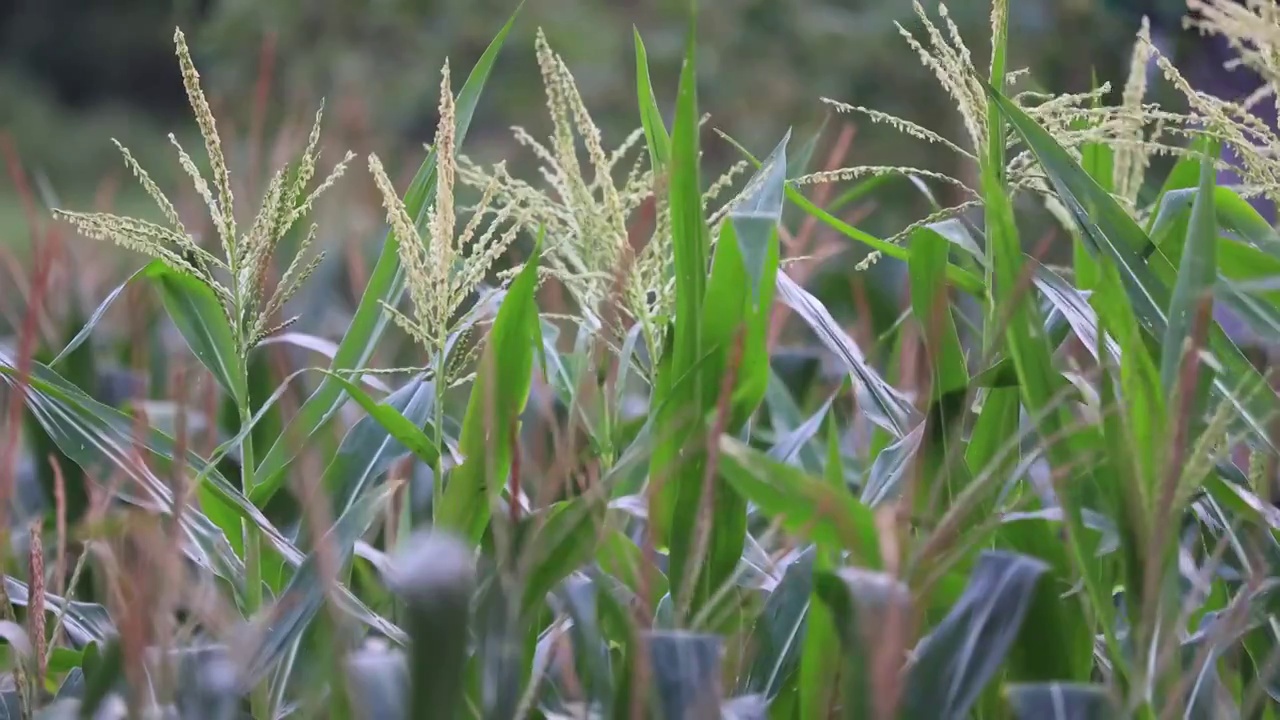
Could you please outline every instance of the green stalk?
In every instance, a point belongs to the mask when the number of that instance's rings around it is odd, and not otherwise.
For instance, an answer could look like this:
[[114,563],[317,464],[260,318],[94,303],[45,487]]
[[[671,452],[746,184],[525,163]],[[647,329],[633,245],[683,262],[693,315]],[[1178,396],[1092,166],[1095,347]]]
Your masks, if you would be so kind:
[[[433,470],[432,501],[431,512],[433,519],[440,508],[443,494],[443,480],[445,447],[443,426],[444,420],[444,395],[447,382],[445,376],[447,339],[437,350],[437,367],[433,380],[434,401],[432,409],[434,429],[433,438],[435,443],[436,455]],[[402,528],[403,538],[411,528]],[[406,490],[411,499],[411,489]]]
[[[239,283],[233,282],[232,312],[233,324],[237,335],[236,344],[242,370],[239,380],[241,391],[236,399],[240,430],[248,428],[253,424],[253,412],[250,394],[251,383],[249,358],[251,349],[245,328],[246,299],[239,294]],[[242,522],[242,534],[246,580],[245,585],[244,608],[246,617],[251,618],[258,613],[264,604],[261,537],[259,529],[246,517]],[[241,489],[246,497],[251,497],[256,486],[256,462],[252,432],[245,432],[241,445]],[[258,720],[270,720],[273,716],[268,680],[264,680],[252,689],[250,697],[251,716]],[[229,256],[231,278],[238,278],[242,271],[238,250]]]
[[[1006,186],[1006,159],[1004,137],[1004,118],[995,100],[987,100],[987,142],[986,153],[982,160],[998,182],[1003,191]],[[997,5],[1004,3],[1003,12],[999,13],[1000,20],[993,29],[992,44],[992,55],[989,80],[990,85],[1002,94],[1005,88],[1008,18],[1008,0],[992,0]],[[984,347],[989,350],[1002,340],[993,334],[998,325],[998,309],[994,287],[995,277],[994,273],[995,263],[989,260],[985,269],[985,285],[988,290],[988,309],[984,332]],[[993,226],[993,211],[989,204],[984,203],[985,225],[988,229]],[[989,246],[987,252],[989,259],[993,252]]]
[[[246,578],[245,611],[250,618],[261,609],[264,600],[262,571],[261,538],[259,531],[247,518],[242,521]],[[253,441],[251,432],[246,434],[242,443],[241,474],[243,492],[248,496],[256,486]],[[268,720],[273,716],[268,685],[266,679],[251,690],[251,715],[260,720]],[[247,395],[239,409],[241,429],[252,423],[252,412]],[[246,370],[245,388],[248,383]]]

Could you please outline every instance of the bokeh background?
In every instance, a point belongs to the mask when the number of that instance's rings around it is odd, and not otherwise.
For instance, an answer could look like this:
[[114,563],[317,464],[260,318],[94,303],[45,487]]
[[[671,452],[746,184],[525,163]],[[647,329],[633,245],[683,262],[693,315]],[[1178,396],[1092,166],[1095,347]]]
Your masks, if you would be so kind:
[[[187,188],[166,137],[172,131],[191,149],[199,148],[173,55],[173,27],[184,28],[217,113],[241,196],[249,198],[271,173],[274,148],[298,146],[317,102],[326,98],[326,160],[334,161],[344,149],[379,153],[402,179],[414,172],[435,127],[439,69],[447,55],[455,68],[455,87],[515,5],[515,0],[10,0],[0,2],[0,144],[8,170],[0,181],[0,249],[22,260],[34,205],[149,213],[110,139],[126,144],[165,188]],[[712,123],[756,151],[766,151],[789,126],[806,138],[825,120],[824,96],[885,110],[953,135],[959,128],[950,104],[898,34],[894,23],[917,27],[909,0],[705,0],[699,17],[700,93]],[[529,0],[490,82],[464,150],[476,160],[507,159],[518,172],[531,166],[530,154],[512,142],[509,126],[521,124],[540,137],[549,130],[533,50],[534,29],[541,27],[575,73],[587,102],[611,145],[636,126],[633,26],[646,40],[661,105],[673,97],[683,37],[686,0]],[[1143,14],[1150,16],[1158,42],[1191,75],[1230,85],[1215,74],[1222,54],[1181,28],[1184,0],[1013,0],[1011,23],[1013,66],[1031,67],[1035,84],[1057,91],[1085,91],[1096,78],[1122,85],[1134,33]],[[347,262],[327,264],[324,274],[354,288],[377,249],[382,215],[361,159],[321,209],[322,241]],[[955,158],[882,127],[860,126],[845,162],[920,166],[955,173]],[[887,236],[928,211],[925,199],[905,181],[879,187],[859,216],[861,227]],[[985,63],[989,5],[981,0],[955,0],[949,5],[980,63]],[[81,290],[118,278],[120,269],[94,261],[76,266]],[[723,167],[738,158],[731,147],[709,134],[703,145],[709,164]],[[189,190],[176,196],[193,212]],[[827,124],[827,137],[838,136],[838,124]]]

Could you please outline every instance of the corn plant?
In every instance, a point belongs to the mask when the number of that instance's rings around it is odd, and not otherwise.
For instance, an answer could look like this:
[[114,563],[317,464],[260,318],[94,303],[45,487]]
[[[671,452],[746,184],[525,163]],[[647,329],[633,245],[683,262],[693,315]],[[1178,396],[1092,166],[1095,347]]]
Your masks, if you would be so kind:
[[[378,260],[328,367],[268,368],[258,355],[290,321],[280,315],[320,261],[304,257],[317,232],[293,233],[350,159],[310,191],[319,153],[319,115],[300,160],[273,176],[251,229],[240,233],[220,138],[180,32],[177,51],[214,176],[211,185],[181,148],[179,158],[208,207],[222,254],[206,247],[126,150],[128,163],[167,223],[58,211],[84,234],[154,258],[128,281],[156,290],[168,320],[231,412],[211,452],[193,450],[180,413],[171,433],[103,398],[91,368],[90,335],[125,286],[110,294],[55,354],[31,351],[0,355],[12,407],[25,414],[26,446],[51,458],[52,535],[40,518],[6,545],[2,627],[13,685],[4,707],[27,717],[712,718],[1273,718],[1279,713],[1274,608],[1280,515],[1273,505],[1278,399],[1266,366],[1222,326],[1229,314],[1269,343],[1280,338],[1280,238],[1248,201],[1276,198],[1274,138],[1249,108],[1195,92],[1138,28],[1132,71],[1115,106],[1106,85],[1072,96],[1021,90],[1006,57],[1010,2],[993,1],[989,66],[980,68],[945,8],[917,10],[919,29],[898,29],[955,104],[966,137],[953,141],[922,124],[833,99],[828,105],[951,149],[972,163],[971,180],[900,166],[809,170],[818,138],[796,143],[789,131],[762,160],[727,136],[743,160],[712,181],[703,163],[694,11],[670,117],[663,114],[640,36],[635,36],[638,130],[608,151],[565,62],[539,31],[534,42],[553,134],[544,142],[517,127],[516,140],[541,162],[541,180],[473,162],[461,151],[480,93],[515,19],[507,22],[456,95],[445,65],[434,144],[403,196],[377,155],[366,160],[388,221]],[[813,223],[866,252],[848,271],[874,273],[897,262],[909,291],[899,318],[878,343],[850,332],[790,270],[796,226]],[[885,239],[865,232],[804,193],[818,183],[859,182],[849,193],[873,192],[875,178],[904,174],[961,198]],[[1192,25],[1229,37],[1272,83],[1280,21],[1266,2],[1190,2]],[[830,358],[834,372],[789,373],[775,345],[784,308],[799,321],[786,329]],[[1070,266],[1054,265],[1024,239],[1029,221],[1048,218],[1070,246]],[[419,363],[394,369],[369,366],[393,326],[411,340]],[[1146,100],[1151,64],[1189,100],[1182,112]],[[1224,145],[1241,158],[1242,187],[1218,185]],[[309,394],[285,420],[280,399],[297,386]]]

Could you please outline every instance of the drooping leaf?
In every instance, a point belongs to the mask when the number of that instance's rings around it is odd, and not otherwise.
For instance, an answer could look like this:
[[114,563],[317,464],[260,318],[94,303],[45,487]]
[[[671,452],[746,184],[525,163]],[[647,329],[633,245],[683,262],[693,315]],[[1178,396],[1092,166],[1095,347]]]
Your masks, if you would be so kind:
[[[1099,336],[1097,315],[1087,299],[1074,287],[1059,275],[1048,268],[1037,264],[1033,281],[1041,294],[1064,320],[1090,353],[1096,353],[1099,347]],[[1122,353],[1114,338],[1107,337],[1105,345],[1108,351],[1107,356],[1111,361],[1118,361]],[[1098,271],[1095,265],[1093,272],[1095,276],[1094,285],[1098,284],[1096,278]],[[1096,356],[1094,360],[1102,360]]]
[[[434,465],[438,454],[435,440],[425,432],[428,423],[424,421],[406,425],[399,416],[399,407],[381,407],[361,388],[350,380],[348,374],[329,370],[317,369],[326,376],[324,380],[344,390],[348,396],[369,413],[370,420],[379,425],[411,452],[429,465]],[[506,295],[502,290],[487,295],[481,303],[471,309],[457,324],[456,328],[447,340],[445,354],[447,358],[457,343],[481,321],[489,317],[496,301]],[[277,473],[273,475],[259,476],[250,497],[258,507],[266,507],[275,495],[284,485],[286,478],[284,473]],[[459,460],[455,441],[445,434],[442,441],[447,453],[443,467],[448,470]],[[369,385],[369,375],[365,375],[364,384]]]
[[869,507],[876,507],[899,497],[911,465],[925,438],[926,423],[920,423],[915,429],[877,453],[871,467],[859,499]]
[[[256,347],[263,347],[273,345],[289,345],[319,354],[332,362],[336,356],[339,348],[338,344],[330,340],[311,334],[299,332],[281,332],[269,336],[260,341]],[[359,380],[371,389],[386,393],[393,392],[377,375],[365,374]]]
[[767,515],[778,520],[787,531],[807,537],[824,546],[848,549],[857,563],[870,567],[878,567],[881,560],[878,537],[873,511],[853,498],[846,490],[819,479],[810,477],[797,468],[769,459],[766,455],[729,436],[722,436],[720,440],[720,462],[725,478],[745,497],[756,504]]
[[[117,410],[101,404],[51,370],[38,363],[32,363],[24,392],[24,401],[32,416],[65,455],[88,472],[120,468],[130,480],[122,490],[123,499],[134,504],[169,511],[173,501],[172,491],[147,462],[166,463],[177,454],[173,441],[163,434],[148,428],[138,439],[132,418]],[[236,585],[243,573],[243,566],[227,540],[219,523],[214,522],[207,513],[188,508],[182,515],[183,533],[188,543],[185,550],[194,562]],[[5,356],[0,355],[0,380],[12,387],[16,385],[16,369]],[[204,460],[189,451],[185,462],[191,467],[205,468]],[[227,491],[237,491],[223,478]],[[149,451],[149,456],[141,456],[140,450]]]
[[858,346],[838,324],[827,309],[813,296],[793,281],[784,273],[777,273],[777,286],[779,299],[788,306],[813,329],[821,343],[837,356],[853,378],[861,412],[867,413],[868,418],[898,438],[905,436],[919,421],[918,414],[910,400],[884,380],[869,363]]
[[366,413],[392,437],[425,463],[432,465],[436,463],[438,456],[437,450],[420,423],[416,423],[407,418],[391,404],[386,402],[376,402],[371,398],[357,385],[328,371],[323,371],[329,378],[334,380],[345,390],[349,397],[357,402]]
[[[903,246],[878,238],[839,219],[826,210],[820,208],[802,194],[794,182],[788,182],[785,187],[786,199],[834,231],[867,246],[872,250],[894,259],[906,261],[909,253]],[[949,264],[946,273],[947,280],[961,289],[979,295],[985,292],[985,286],[982,278],[965,269]],[[726,139],[750,162],[759,167],[762,163],[743,147],[726,136]],[[854,198],[875,186],[879,183],[869,183],[858,186],[849,192]],[[836,203],[841,204],[849,200],[840,197]]]
[[[26,389],[26,404],[63,451],[80,466],[91,469],[105,463],[125,473],[130,481],[121,498],[152,510],[172,513],[173,495],[168,483],[156,475],[150,464],[164,465],[179,454],[174,440],[153,428],[145,428],[140,434],[132,417],[94,400],[38,362],[32,366]],[[189,449],[183,463],[200,479],[197,487],[201,508],[187,506],[180,515],[187,555],[194,561],[236,586],[243,585],[244,566],[229,544],[221,527],[239,525],[230,518],[245,519],[259,531],[265,541],[290,567],[297,568],[306,556],[242,493],[204,459]],[[337,589],[339,607],[390,638],[403,637],[399,629],[369,609],[345,587]],[[0,380],[11,384],[17,372],[7,357],[0,355]],[[242,429],[238,441],[253,428],[251,424]],[[218,523],[209,517],[217,512]]]
[[53,360],[47,364],[51,367],[55,367],[79,348],[89,337],[110,307],[129,285],[139,278],[144,276],[152,269],[153,263],[137,270],[107,294],[80,329],[66,344]]
[[[74,646],[82,647],[95,643],[104,643],[118,633],[106,608],[100,604],[75,601],[68,602],[65,598],[46,592],[44,606],[48,612],[62,617],[63,627]],[[28,585],[22,581],[6,576],[4,580],[6,592],[12,605],[29,608],[30,594]]]
[[768,452],[769,457],[784,463],[793,464],[803,448],[813,439],[829,416],[831,406],[836,396],[832,395],[811,415],[789,432],[778,438]]

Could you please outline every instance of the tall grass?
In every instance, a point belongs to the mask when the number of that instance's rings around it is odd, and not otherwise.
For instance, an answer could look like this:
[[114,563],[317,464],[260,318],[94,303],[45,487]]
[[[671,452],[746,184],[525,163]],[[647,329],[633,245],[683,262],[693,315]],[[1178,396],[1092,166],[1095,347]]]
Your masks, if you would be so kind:
[[[0,688],[7,712],[25,717],[712,718],[1277,718],[1276,560],[1276,398],[1266,365],[1252,362],[1217,320],[1230,311],[1268,342],[1278,338],[1280,238],[1246,200],[1275,196],[1273,139],[1243,107],[1195,94],[1140,33],[1122,103],[1107,105],[1107,89],[1063,97],[1016,91],[1022,75],[1007,67],[1008,2],[994,1],[989,67],[980,68],[945,12],[919,10],[920,28],[902,33],[954,102],[968,137],[952,141],[921,125],[833,100],[832,105],[950,148],[973,162],[975,183],[907,167],[839,167],[850,145],[847,129],[829,158],[816,155],[821,140],[784,137],[761,159],[739,145],[743,163],[713,180],[702,166],[695,21],[691,14],[683,70],[672,89],[650,76],[643,41],[635,37],[638,131],[607,151],[566,65],[539,33],[536,46],[554,132],[543,142],[517,128],[517,139],[544,167],[537,182],[470,162],[461,149],[481,92],[516,18],[505,24],[455,96],[445,67],[436,139],[402,197],[376,157],[367,158],[390,227],[343,336],[333,341],[284,327],[316,263],[307,259],[319,123],[300,159],[265,186],[256,220],[233,209],[231,173],[180,33],[177,46],[214,179],[181,154],[222,246],[205,242],[126,154],[168,224],[59,210],[85,233],[153,257],[91,313],[70,312],[57,345],[42,340],[60,236],[40,239],[19,337],[0,357],[8,401],[0,477],[6,532],[1,626],[10,684]],[[838,270],[847,240],[872,252],[854,273],[903,262],[908,285],[897,320],[883,337],[848,331],[804,284],[815,268]],[[108,387],[96,337],[117,298],[154,291],[159,304],[130,318],[143,367],[176,365],[168,406]],[[873,193],[881,177],[904,175],[964,197],[885,240],[855,227],[844,206]],[[1263,2],[1194,4],[1200,25],[1248,41],[1245,61],[1263,65],[1280,49],[1280,26]],[[1054,267],[1024,237],[1027,217],[1047,211],[1073,250],[1071,267]],[[1190,96],[1186,114],[1144,101],[1149,61]],[[1221,146],[1240,146],[1247,186],[1218,186]],[[805,371],[780,343],[803,339],[835,372]],[[404,367],[371,367],[375,350],[408,339]],[[327,368],[277,353],[283,344],[323,351]],[[1160,153],[1177,160],[1165,178],[1148,171]],[[810,185],[855,182],[841,195]]]

